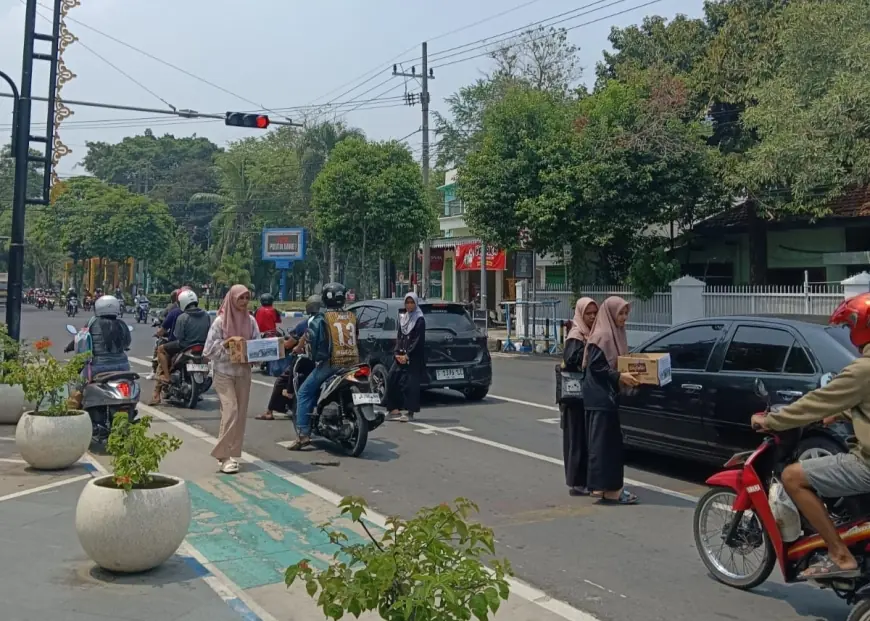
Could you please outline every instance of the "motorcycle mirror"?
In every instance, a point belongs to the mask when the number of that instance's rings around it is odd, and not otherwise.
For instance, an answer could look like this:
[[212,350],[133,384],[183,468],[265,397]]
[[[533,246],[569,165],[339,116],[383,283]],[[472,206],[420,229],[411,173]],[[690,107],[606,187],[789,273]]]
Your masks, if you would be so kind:
[[756,378],[755,383],[755,391],[757,395],[763,398],[767,398],[768,394],[766,387],[764,383],[760,378]]
[[68,333],[73,335],[77,334],[77,331],[73,325],[67,324],[65,327]]
[[823,387],[830,383],[834,377],[834,373],[826,373],[821,376],[820,381],[820,387]]

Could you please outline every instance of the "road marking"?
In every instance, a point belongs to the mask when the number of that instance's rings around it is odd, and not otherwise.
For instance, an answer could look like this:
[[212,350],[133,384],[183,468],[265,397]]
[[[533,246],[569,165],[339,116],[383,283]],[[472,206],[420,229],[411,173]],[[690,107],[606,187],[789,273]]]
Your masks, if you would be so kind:
[[[565,602],[553,598],[543,591],[515,578],[507,579],[512,594],[537,605],[561,617],[567,621],[599,621],[595,616],[578,609]],[[305,478],[290,472],[271,462],[259,458],[243,450],[241,460],[284,479],[319,497],[329,503],[338,506],[342,500],[342,496]],[[146,413],[214,446],[218,443],[216,438],[177,419],[169,414],[150,406],[140,404],[140,408]],[[387,529],[387,517],[368,508],[365,518],[383,530]],[[263,617],[263,621],[272,621],[272,617]]]
[[[197,564],[201,565],[206,574],[199,577],[231,608],[238,613],[244,621],[279,621],[274,616],[264,609],[241,589],[228,579],[225,574],[212,564],[195,548],[185,540],[179,548],[178,552],[195,560]],[[110,475],[109,469],[87,452],[82,459],[92,466],[95,472],[101,475]],[[164,416],[157,416],[156,412],[164,413],[149,406],[143,406],[154,411],[153,415],[164,421]]]
[[539,422],[547,424],[560,424],[562,419],[558,418],[545,418],[543,419],[538,419],[538,423]]
[[[430,430],[435,433],[441,433],[464,439],[494,448],[516,454],[547,463],[564,467],[564,461],[560,459],[532,452],[521,448],[468,434],[445,427],[438,427],[413,421],[411,424],[423,429]],[[678,492],[659,486],[641,481],[625,478],[624,482],[628,485],[653,491],[694,503],[698,502],[698,497]]]
[[0,436],[0,441],[9,442],[15,442],[15,438],[14,437],[10,437]]
[[4,463],[8,463],[27,464],[26,460],[21,459],[7,458],[0,458],[0,462]]
[[26,496],[45,491],[81,481],[91,478],[91,474],[82,474],[77,476],[28,489],[8,494],[0,497],[0,502],[14,499]]
[[[417,422],[410,422],[414,425],[425,435],[441,433],[453,436],[544,462],[564,467],[564,460],[540,454],[520,448],[468,434],[472,430],[464,427],[439,427]],[[660,493],[696,504],[699,497],[672,490],[656,485],[637,480],[625,478],[625,484]],[[494,395],[487,395],[492,398],[521,405],[554,411],[559,411],[558,407]],[[150,365],[150,362],[138,358],[128,357],[133,362]],[[271,388],[274,384],[257,380],[252,380],[253,383],[264,385]],[[555,417],[554,419],[538,419],[543,422],[549,420],[560,421]],[[207,435],[197,429],[197,436]],[[212,444],[216,443],[214,438]]]

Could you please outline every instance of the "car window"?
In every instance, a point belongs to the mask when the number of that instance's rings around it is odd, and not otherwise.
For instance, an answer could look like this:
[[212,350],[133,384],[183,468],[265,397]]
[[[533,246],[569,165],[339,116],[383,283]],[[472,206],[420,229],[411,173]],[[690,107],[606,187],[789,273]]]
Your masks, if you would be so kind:
[[825,328],[825,332],[831,336],[834,340],[852,356],[852,358],[858,357],[860,353],[855,345],[851,342],[849,329],[845,326],[829,326]]
[[722,336],[723,324],[710,324],[693,326],[677,330],[666,335],[657,341],[643,348],[643,353],[669,353],[671,358],[671,365],[673,369],[705,370],[711,353],[716,343]]
[[357,316],[357,329],[371,329],[374,327],[377,316],[377,309],[373,307],[365,306],[353,309]]
[[384,325],[385,312],[383,309],[372,307],[371,311],[372,310],[374,314],[371,320],[371,327],[378,330],[383,329]]
[[795,341],[786,360],[784,372],[788,374],[801,374],[810,375],[815,373],[815,369],[804,347]]
[[472,331],[476,330],[476,327],[462,304],[433,304],[431,305],[422,305],[427,330],[447,330],[455,333]]
[[739,326],[726,352],[725,359],[722,366],[722,371],[737,371],[779,373],[783,372],[786,359],[795,341],[794,337],[787,331],[773,328],[754,326]]

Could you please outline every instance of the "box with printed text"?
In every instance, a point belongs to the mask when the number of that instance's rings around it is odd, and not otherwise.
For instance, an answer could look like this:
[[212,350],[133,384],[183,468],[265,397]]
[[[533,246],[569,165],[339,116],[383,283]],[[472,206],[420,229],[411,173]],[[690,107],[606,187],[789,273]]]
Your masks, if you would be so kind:
[[619,373],[632,373],[642,384],[663,386],[670,383],[672,379],[671,360],[669,353],[634,353],[629,355],[618,357],[618,369]]

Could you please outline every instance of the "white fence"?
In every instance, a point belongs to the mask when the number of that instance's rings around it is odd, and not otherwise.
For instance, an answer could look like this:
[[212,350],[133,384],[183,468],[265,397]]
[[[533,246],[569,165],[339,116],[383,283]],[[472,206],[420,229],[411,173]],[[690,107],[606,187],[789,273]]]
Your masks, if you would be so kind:
[[609,296],[620,296],[632,305],[628,326],[630,343],[634,344],[667,328],[677,322],[706,317],[737,315],[789,315],[828,316],[845,298],[870,290],[870,275],[863,273],[839,283],[807,283],[796,286],[709,286],[691,277],[684,277],[671,284],[670,291],[655,293],[651,299],[640,299],[629,287],[611,286],[582,286],[575,292],[553,287],[536,291],[534,298],[536,302],[557,301],[555,312],[551,311],[548,317],[529,317],[528,323],[536,325],[535,333],[540,332],[545,324],[552,325],[572,318],[574,305],[578,297],[589,296],[600,303]]
[[774,314],[781,315],[811,315],[828,316],[844,298],[844,286],[840,283],[808,283],[800,286],[773,286],[707,287],[703,293],[704,298],[705,316]]

